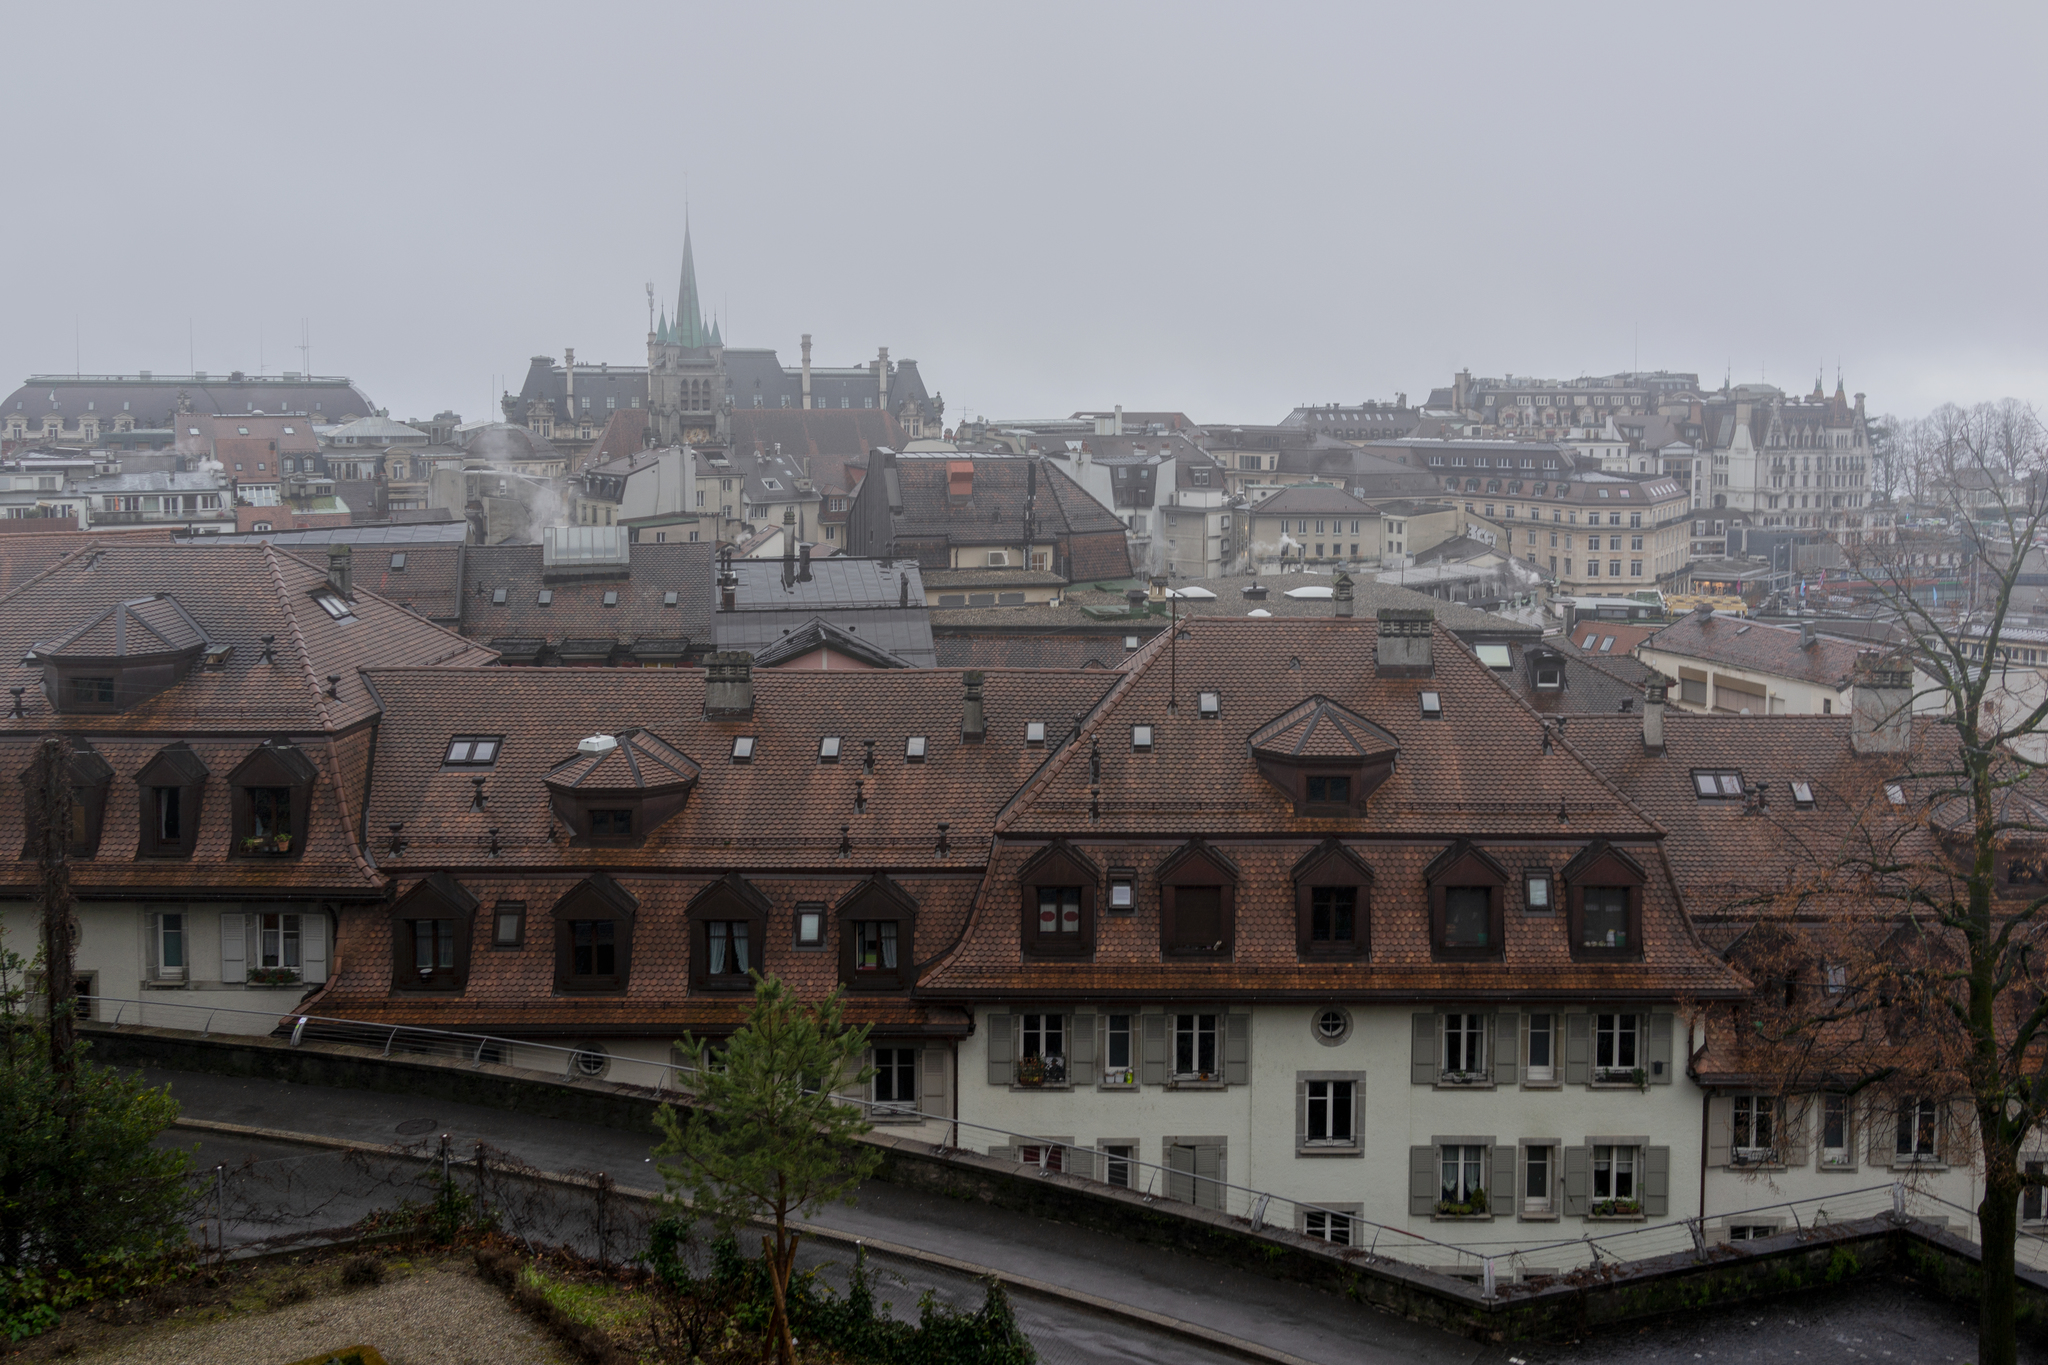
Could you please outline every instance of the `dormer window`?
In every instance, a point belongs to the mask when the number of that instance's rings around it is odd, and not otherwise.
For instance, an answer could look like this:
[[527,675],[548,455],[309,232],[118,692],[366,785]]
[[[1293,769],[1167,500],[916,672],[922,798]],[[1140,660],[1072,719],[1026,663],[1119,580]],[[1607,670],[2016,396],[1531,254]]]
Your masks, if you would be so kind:
[[568,826],[574,843],[641,841],[684,807],[701,771],[698,764],[664,741],[636,727],[610,735],[595,735],[578,742],[576,753],[554,766],[544,780],[553,814]]
[[912,959],[918,903],[885,873],[877,872],[842,899],[835,913],[840,922],[841,954],[841,981],[856,991],[899,990],[914,984],[915,972]]
[[556,932],[556,986],[561,992],[624,991],[628,982],[637,901],[606,874],[596,873],[565,895],[553,910]]
[[690,902],[685,915],[691,931],[692,983],[694,988],[711,991],[752,989],[750,973],[763,970],[762,954],[771,905],[767,897],[738,873],[729,873],[705,887]]
[[1316,696],[1295,706],[1253,733],[1249,744],[1257,771],[1292,800],[1297,815],[1346,817],[1363,814],[1367,797],[1392,773],[1400,745],[1389,732],[1324,697]]
[[409,991],[461,991],[466,984],[474,919],[480,902],[445,873],[435,873],[418,883],[392,906],[393,989]]
[[1462,839],[1434,859],[1423,875],[1430,897],[1432,947],[1438,960],[1499,960],[1503,951],[1502,906],[1508,873],[1494,858]]
[[1580,852],[1562,871],[1567,890],[1567,923],[1573,957],[1583,960],[1639,959],[1643,952],[1641,933],[1643,887],[1647,879],[1643,868],[1631,855],[1601,839]]
[[295,857],[304,850],[312,798],[319,771],[298,746],[275,740],[264,743],[229,776],[232,811],[232,853],[244,857]]
[[1372,879],[1371,869],[1337,839],[1327,840],[1296,865],[1293,871],[1296,905],[1298,955],[1302,959],[1365,956],[1369,941],[1369,895]]
[[[75,858],[94,857],[101,837],[106,800],[113,776],[112,767],[85,741],[73,741],[67,772],[71,798],[70,822],[65,842],[67,856]],[[42,804],[37,790],[35,766],[21,774],[25,835],[23,858],[40,856]]]
[[161,750],[137,776],[142,820],[137,852],[142,856],[187,857],[193,851],[208,771],[188,745],[180,741]]
[[1094,863],[1063,840],[1057,840],[1025,864],[1017,874],[1023,893],[1022,943],[1026,954],[1052,956],[1082,956],[1092,953],[1095,941],[1096,898],[1102,875]]
[[1159,875],[1161,902],[1161,951],[1164,956],[1227,959],[1234,953],[1235,889],[1241,877],[1235,864],[1199,837],[1182,847],[1162,865]]

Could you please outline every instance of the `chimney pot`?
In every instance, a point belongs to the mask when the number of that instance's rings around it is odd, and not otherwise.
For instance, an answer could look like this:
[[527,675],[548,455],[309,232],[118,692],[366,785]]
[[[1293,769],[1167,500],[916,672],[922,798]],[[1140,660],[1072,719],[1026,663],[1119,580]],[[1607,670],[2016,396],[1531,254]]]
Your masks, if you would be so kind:
[[1383,608],[1377,613],[1376,677],[1433,677],[1433,609],[1409,609]]
[[1852,703],[1851,749],[1860,754],[1909,752],[1912,746],[1911,702],[1912,696],[1912,675],[1909,670],[1873,669],[1864,671],[1855,681]]
[[1667,694],[1666,685],[1661,681],[1650,683],[1647,689],[1642,722],[1643,745],[1646,753],[1661,754],[1664,748],[1664,716]]
[[352,599],[352,548],[345,544],[331,544],[328,549],[328,565],[327,582],[336,593],[345,599]]
[[745,651],[714,652],[706,657],[707,676],[703,714],[709,719],[746,719],[752,716],[754,705],[753,684],[751,676],[752,653]]
[[961,735],[964,743],[980,744],[986,738],[986,726],[983,693],[985,673],[981,671],[968,671],[963,674],[963,706]]
[[1354,588],[1353,581],[1348,573],[1339,572],[1334,580],[1333,587],[1334,610],[1336,616],[1342,618],[1352,618],[1354,614]]

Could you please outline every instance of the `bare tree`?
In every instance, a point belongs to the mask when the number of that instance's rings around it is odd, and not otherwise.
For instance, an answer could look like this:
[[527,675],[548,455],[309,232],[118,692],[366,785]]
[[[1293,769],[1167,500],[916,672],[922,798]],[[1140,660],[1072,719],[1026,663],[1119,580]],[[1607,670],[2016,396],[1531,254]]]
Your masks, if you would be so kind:
[[2042,917],[2048,902],[2048,776],[2042,775],[2048,692],[2032,669],[2010,670],[2006,634],[2027,550],[2048,525],[2048,503],[2012,477],[2035,467],[2026,411],[1946,406],[1926,418],[1923,435],[1940,468],[1926,492],[1975,525],[1970,542],[1979,590],[1971,607],[1933,605],[1914,596],[1910,554],[1894,543],[1861,546],[1851,560],[1875,597],[1902,623],[1908,642],[1883,685],[1856,699],[1860,708],[1883,696],[1885,714],[1863,717],[1879,726],[1911,726],[1911,744],[1876,761],[1883,778],[1841,798],[1852,814],[1835,845],[1812,849],[1810,871],[1759,911],[1743,963],[1759,988],[1734,1034],[1745,1065],[1789,1096],[1826,1092],[1855,1098],[1869,1123],[1895,1124],[1902,1152],[1956,1115],[1955,1144],[1970,1144],[1983,1181],[1977,1216],[1982,1248],[1981,1365],[2015,1362],[2015,1250],[2021,1194],[2042,1178],[2023,1173],[2021,1149],[2048,1119],[2048,948]]

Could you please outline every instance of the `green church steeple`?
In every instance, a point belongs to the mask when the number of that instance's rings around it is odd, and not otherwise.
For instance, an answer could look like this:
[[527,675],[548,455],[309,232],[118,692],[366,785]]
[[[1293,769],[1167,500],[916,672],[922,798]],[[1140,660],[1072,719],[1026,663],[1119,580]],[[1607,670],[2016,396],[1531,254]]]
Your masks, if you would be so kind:
[[712,331],[705,327],[694,269],[693,252],[689,227],[686,219],[685,243],[682,263],[677,310],[670,335],[664,339],[674,344],[689,348],[701,348],[718,344]]

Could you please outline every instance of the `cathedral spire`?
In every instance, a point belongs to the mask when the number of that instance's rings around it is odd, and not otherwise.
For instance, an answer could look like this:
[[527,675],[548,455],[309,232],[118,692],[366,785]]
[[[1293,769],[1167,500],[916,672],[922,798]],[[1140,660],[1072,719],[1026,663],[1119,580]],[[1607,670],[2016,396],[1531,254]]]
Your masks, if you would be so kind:
[[691,237],[686,215],[685,241],[680,279],[677,311],[674,317],[674,343],[689,348],[698,348],[713,344],[704,323],[695,274]]

